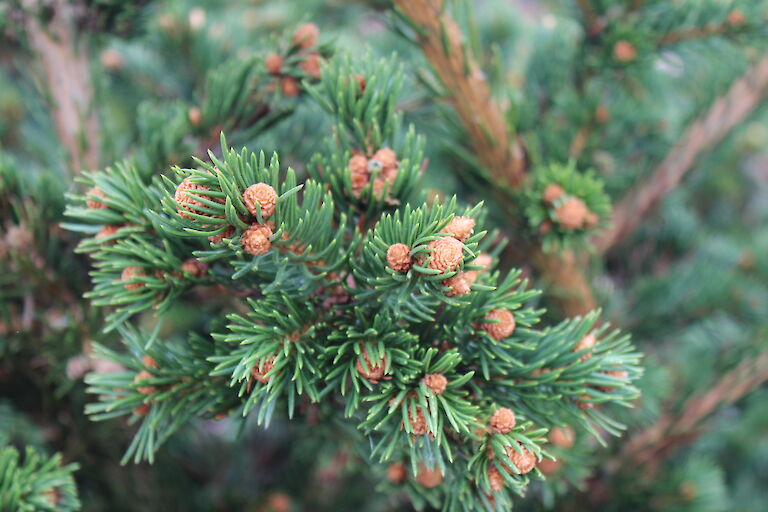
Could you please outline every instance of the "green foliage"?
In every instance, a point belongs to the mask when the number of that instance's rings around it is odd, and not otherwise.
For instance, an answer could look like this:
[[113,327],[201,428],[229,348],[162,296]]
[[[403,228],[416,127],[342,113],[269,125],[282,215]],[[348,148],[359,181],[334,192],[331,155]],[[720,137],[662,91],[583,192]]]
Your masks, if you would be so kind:
[[[87,408],[99,420],[128,415],[141,425],[123,460],[153,460],[156,449],[192,418],[223,414],[255,415],[258,424],[269,424],[280,409],[293,419],[306,403],[335,408],[352,425],[353,438],[370,458],[383,463],[405,461],[416,474],[423,466],[440,472],[445,482],[436,489],[412,488],[416,505],[423,499],[451,510],[471,510],[484,507],[490,465],[504,473],[508,487],[495,493],[501,504],[526,487],[530,479],[509,458],[523,447],[538,460],[548,455],[541,447],[548,427],[569,422],[618,435],[621,426],[602,411],[581,408],[598,404],[626,405],[638,394],[631,382],[640,375],[639,357],[626,338],[595,327],[596,314],[549,328],[536,328],[541,312],[529,304],[537,295],[515,271],[502,274],[492,269],[502,245],[487,240],[480,207],[458,208],[456,199],[415,208],[406,203],[423,158],[413,129],[399,146],[396,136],[400,116],[390,113],[398,87],[377,84],[376,74],[369,78],[362,101],[354,97],[360,83],[344,79],[354,68],[348,58],[328,64],[312,96],[330,111],[338,129],[360,134],[330,148],[326,160],[312,160],[323,170],[300,185],[292,168],[283,173],[277,158],[228,148],[223,137],[220,157],[209,151],[210,162],[195,159],[195,168],[173,168],[175,177],[144,183],[139,172],[125,164],[85,177],[84,183],[101,191],[71,196],[69,228],[89,233],[106,224],[130,224],[131,231],[84,241],[80,248],[95,260],[93,304],[114,307],[107,327],[118,329],[128,354],[97,346],[98,355],[125,366],[126,372],[90,375],[88,381],[100,402]],[[135,314],[152,307],[162,319],[190,287],[215,283],[247,299],[223,303],[207,328],[175,336],[184,341],[160,341],[131,327]],[[350,193],[349,170],[341,166],[354,150],[368,155],[382,143],[390,136],[397,160],[381,162],[397,175],[383,202]],[[504,434],[486,429],[489,416],[501,406],[514,409],[518,426]],[[394,244],[405,244],[406,269],[391,265],[388,252]],[[598,347],[574,352],[576,343],[594,330]],[[276,197],[255,203],[249,191],[256,184]],[[590,201],[590,187],[563,182]],[[445,389],[428,385],[434,374],[445,380]],[[180,270],[189,261],[199,273]],[[480,249],[491,252],[479,264]],[[393,84],[403,79],[394,70]],[[338,162],[333,169],[319,162]]]
[[[610,200],[603,190],[603,184],[593,171],[585,172],[577,172],[575,164],[572,160],[568,165],[551,164],[533,171],[531,181],[524,200],[524,210],[532,231],[539,233],[544,251],[551,251],[557,248],[567,250],[571,249],[575,245],[585,246],[588,242],[588,237],[607,225],[611,210]],[[586,208],[587,214],[579,227],[564,226],[558,214],[563,205],[573,198],[578,199]],[[547,202],[546,195],[548,188],[553,185],[561,188],[554,201]]]
[[22,459],[17,449],[11,446],[2,446],[0,452],[0,509],[23,512],[64,511],[62,512],[80,510],[80,505],[72,475],[78,468],[77,464],[61,465],[61,455],[47,457],[28,447]]

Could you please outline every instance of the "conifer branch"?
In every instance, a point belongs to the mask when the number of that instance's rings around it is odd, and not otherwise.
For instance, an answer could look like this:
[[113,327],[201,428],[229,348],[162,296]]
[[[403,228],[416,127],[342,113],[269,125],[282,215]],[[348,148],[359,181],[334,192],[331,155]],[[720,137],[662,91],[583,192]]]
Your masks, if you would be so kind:
[[64,0],[53,0],[52,5],[52,15],[47,25],[43,26],[37,16],[29,16],[27,25],[29,41],[41,62],[48,92],[51,97],[53,118],[58,137],[69,153],[70,159],[70,168],[73,173],[79,173],[83,168],[94,169],[99,166],[99,125],[96,113],[92,108],[93,90],[87,49],[78,43],[74,28],[75,6]]
[[462,121],[477,156],[494,177],[514,188],[521,186],[524,176],[524,153],[519,143],[508,130],[501,106],[492,98],[490,88],[482,72],[464,44],[461,31],[454,19],[444,11],[443,0],[396,0],[395,4],[401,13],[416,27],[418,43],[437,75],[451,95],[450,101]]
[[704,114],[691,124],[682,137],[647,180],[634,187],[615,207],[612,227],[595,240],[595,245],[599,251],[604,252],[616,245],[630,235],[653,208],[680,183],[686,173],[692,169],[702,154],[711,149],[720,142],[745,120],[764,99],[768,91],[768,57],[763,57],[744,74],[732,84],[727,93],[717,99]]

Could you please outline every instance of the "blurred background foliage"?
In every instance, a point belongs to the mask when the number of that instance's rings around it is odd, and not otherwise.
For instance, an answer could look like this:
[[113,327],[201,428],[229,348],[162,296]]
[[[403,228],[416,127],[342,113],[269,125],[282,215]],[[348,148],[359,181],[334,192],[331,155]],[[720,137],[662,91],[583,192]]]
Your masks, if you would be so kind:
[[[82,413],[87,400],[81,376],[98,364],[88,358],[90,342],[113,343],[99,328],[101,314],[79,299],[88,286],[87,260],[73,253],[76,237],[60,228],[65,192],[73,190],[69,150],[60,140],[43,67],[27,37],[32,10],[44,19],[46,2],[0,2],[0,376],[0,430],[5,444],[35,446],[80,464],[75,476],[84,510],[277,510],[402,510],[408,505],[395,494],[370,492],[375,488],[392,490],[383,473],[369,474],[355,461],[364,455],[345,442],[344,426],[277,422],[265,431],[250,427],[240,434],[226,421],[201,421],[172,439],[153,465],[118,465],[131,434],[131,426],[89,422]],[[614,324],[631,333],[646,357],[641,399],[620,418],[631,426],[628,435],[595,452],[573,447],[571,457],[598,457],[596,473],[571,475],[531,490],[519,510],[580,510],[599,504],[600,510],[761,511],[768,502],[768,418],[766,387],[716,403],[702,420],[640,466],[625,456],[632,436],[683,410],[743,361],[753,361],[750,371],[765,381],[768,296],[768,114],[763,102],[719,144],[711,148],[682,182],[627,240],[589,263],[597,301]],[[645,2],[643,15],[610,25],[597,40],[584,45],[578,1],[487,1],[456,3],[457,17],[506,112],[535,154],[596,170],[614,201],[643,179],[679,139],[682,131],[766,50],[766,3],[705,0],[685,15],[684,2]],[[409,74],[401,109],[426,137],[429,160],[424,186],[442,195],[457,193],[469,203],[489,194],[466,177],[467,155],[455,143],[460,124],[429,85],[420,50],[396,33],[388,2],[303,0],[299,2],[158,0],[153,2],[76,2],[76,32],[90,74],[99,139],[77,142],[96,145],[93,169],[127,156],[180,165],[219,132],[183,134],[183,119],[203,103],[207,75],[224,61],[264,55],[301,22],[314,21],[334,47],[360,57],[397,55]],[[318,146],[302,134],[331,129],[320,122],[318,106],[298,101],[289,120],[257,135],[233,134],[232,145],[280,151],[282,160],[301,172]],[[681,27],[707,27],[738,7],[752,29],[679,41],[663,39]],[[581,137],[579,152],[562,141],[578,134],[599,107],[605,128]],[[640,57],[628,64],[601,50],[620,40],[631,41]],[[195,317],[196,305],[188,300],[173,310],[174,322],[184,323]],[[597,12],[612,13],[631,1],[594,0]],[[543,298],[553,317],[559,314],[557,302]]]

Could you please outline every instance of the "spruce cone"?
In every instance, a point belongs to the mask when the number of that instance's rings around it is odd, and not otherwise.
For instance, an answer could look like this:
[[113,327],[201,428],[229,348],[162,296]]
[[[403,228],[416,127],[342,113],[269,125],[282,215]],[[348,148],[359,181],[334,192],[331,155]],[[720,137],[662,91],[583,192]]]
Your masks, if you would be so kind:
[[174,198],[178,206],[178,212],[181,217],[191,218],[190,217],[189,213],[200,213],[193,208],[193,206],[201,207],[204,206],[197,198],[189,194],[189,192],[196,193],[200,196],[202,191],[209,191],[210,189],[204,185],[192,183],[191,178],[187,176],[177,187]]
[[144,366],[154,368],[158,368],[159,366],[156,360],[150,356],[149,355],[145,355],[142,359],[142,364],[143,362]]
[[431,253],[431,259],[428,266],[429,268],[449,272],[455,270],[461,262],[463,257],[463,244],[455,238],[449,237],[444,237],[437,240],[434,240],[426,246],[430,249],[434,249]]
[[427,434],[428,428],[425,416],[421,409],[417,407],[415,417],[413,417],[411,411],[409,406],[409,421],[411,425],[414,436],[419,436]]
[[316,53],[311,53],[306,56],[306,59],[299,64],[300,69],[308,75],[313,78],[319,78],[321,74],[320,56]]
[[475,225],[475,220],[470,217],[454,217],[446,226],[442,231],[450,234],[459,241],[463,242],[472,235]]
[[573,429],[569,426],[564,427],[554,427],[549,434],[549,439],[551,443],[560,448],[568,449],[572,447],[575,439]]
[[[596,345],[596,339],[593,333],[589,333],[580,340],[571,351],[576,352],[582,350],[590,349]],[[580,359],[581,361],[585,361],[592,357],[591,349],[590,351],[581,356]]]
[[[89,197],[86,201],[86,205],[90,208],[95,209],[103,209],[108,208],[106,204],[97,200],[93,199]],[[87,192],[87,196],[94,196],[104,198],[107,196],[101,190],[96,187],[93,187]]]
[[305,23],[299,27],[294,33],[292,43],[304,49],[310,48],[316,45],[320,32],[318,27],[313,23]]
[[124,269],[121,274],[121,281],[127,281],[124,285],[124,289],[131,291],[140,289],[144,287],[146,283],[136,282],[131,282],[134,278],[139,277],[146,277],[146,274],[141,267],[135,266],[131,266]]
[[265,66],[269,74],[275,75],[279,74],[283,65],[284,59],[279,55],[274,53],[270,53],[265,59]]
[[194,258],[189,258],[183,262],[181,268],[182,272],[186,273],[198,278],[206,274],[208,267],[207,263],[198,260]]
[[[143,370],[137,374],[134,379],[134,384],[140,384],[144,380],[153,378],[152,374],[145,370]],[[138,392],[145,395],[150,395],[156,392],[158,390],[152,386],[141,386],[137,388]]]
[[443,476],[440,470],[436,467],[431,470],[422,464],[416,477],[416,481],[425,488],[432,488],[441,484],[443,480]]
[[251,376],[259,382],[265,384],[269,382],[271,375],[267,376],[268,373],[273,370],[274,366],[275,356],[271,357],[263,360],[258,363],[252,368],[251,372]]
[[480,327],[496,340],[500,340],[509,336],[513,333],[516,325],[514,317],[510,311],[499,309],[493,309],[485,317],[486,320],[497,320],[497,322],[491,323],[482,323]]
[[446,389],[448,381],[444,375],[440,374],[428,374],[422,379],[425,384],[431,391],[437,395],[444,393]]
[[519,453],[513,446],[508,446],[505,448],[506,454],[510,459],[521,475],[522,474],[526,474],[533,470],[537,463],[536,456],[524,446],[519,444],[518,445],[521,450]]
[[625,63],[629,62],[635,59],[637,52],[636,48],[629,42],[625,40],[619,40],[615,45],[613,50],[615,58],[619,61]]
[[491,491],[495,493],[499,492],[503,489],[505,482],[503,477],[494,465],[490,464],[488,468],[488,475],[489,487]]
[[292,77],[283,77],[281,80],[281,88],[282,94],[286,97],[293,97],[297,96],[300,92],[300,88],[298,82]]
[[117,233],[121,226],[117,225],[104,225],[100,231],[96,234],[96,238],[103,238],[111,236]]
[[208,239],[211,243],[217,244],[222,243],[224,238],[231,238],[234,232],[234,227],[230,225],[226,227],[222,233],[214,235],[209,236]]
[[406,480],[407,476],[407,471],[406,466],[402,463],[398,462],[390,465],[387,469],[387,480],[392,483],[397,484],[402,484]]
[[492,416],[490,422],[491,428],[494,433],[498,433],[505,434],[511,432],[517,422],[514,414],[509,408],[499,408]]
[[406,272],[410,269],[412,262],[410,255],[410,247],[402,243],[398,243],[390,246],[387,251],[387,260],[390,267],[397,272]]
[[543,197],[544,203],[549,206],[553,205],[555,201],[559,199],[565,193],[562,187],[556,184],[548,184],[544,190]]
[[241,243],[245,251],[250,254],[255,256],[265,254],[270,250],[272,245],[269,239],[272,235],[272,231],[268,225],[254,224],[243,233],[241,239]]
[[583,227],[589,212],[584,202],[580,199],[572,197],[564,201],[555,211],[555,215],[559,223],[566,229],[577,229]]
[[446,295],[451,296],[460,296],[468,294],[471,290],[469,277],[474,277],[475,273],[465,272],[467,273],[461,272],[450,278],[446,279],[442,282],[443,286],[450,288],[450,290],[446,292]]
[[387,361],[386,357],[382,357],[375,365],[371,362],[366,350],[363,350],[362,355],[366,365],[364,367],[359,358],[357,359],[356,366],[357,372],[364,378],[373,383],[377,383],[384,375]]
[[243,199],[246,206],[249,211],[253,216],[257,216],[257,203],[261,210],[261,214],[264,219],[268,218],[275,212],[277,199],[277,194],[273,187],[265,183],[258,183],[248,187],[243,194]]

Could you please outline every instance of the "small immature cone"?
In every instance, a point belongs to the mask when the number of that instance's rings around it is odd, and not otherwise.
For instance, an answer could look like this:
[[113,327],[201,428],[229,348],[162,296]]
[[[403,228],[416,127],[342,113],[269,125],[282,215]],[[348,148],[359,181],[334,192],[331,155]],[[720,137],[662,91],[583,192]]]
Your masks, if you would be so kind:
[[500,492],[504,487],[505,482],[503,476],[499,472],[495,466],[492,463],[488,468],[488,478],[490,490],[495,493]]
[[584,202],[580,199],[572,197],[564,201],[555,211],[555,215],[559,223],[566,229],[577,229],[583,227],[584,224],[589,211]]
[[483,270],[488,270],[493,262],[493,258],[486,253],[480,253],[477,257],[472,263],[474,265],[481,266]]
[[429,469],[422,464],[416,477],[416,481],[425,488],[432,488],[441,484],[443,480],[443,476],[439,468]]
[[138,416],[146,416],[150,413],[151,404],[147,403],[144,403],[133,409],[133,413]]
[[590,400],[592,398],[587,394],[583,394],[579,397],[583,400],[576,400],[576,403],[580,408],[585,409],[591,409],[595,407],[595,403],[586,400]]
[[265,254],[271,249],[272,245],[269,239],[272,235],[272,231],[268,225],[254,224],[243,233],[241,239],[241,243],[245,251],[250,254],[255,256]]
[[571,448],[574,444],[575,436],[573,429],[569,426],[564,427],[554,427],[549,434],[549,439],[551,443],[560,448],[567,449]]
[[[153,378],[152,374],[145,370],[143,370],[136,375],[134,379],[134,383],[139,384],[144,380]],[[138,392],[145,395],[150,395],[156,392],[156,388],[152,386],[141,386],[137,388]]]
[[378,161],[381,165],[383,169],[389,169],[396,168],[398,165],[398,163],[396,154],[391,148],[385,147],[380,149],[374,153],[371,159]]
[[291,512],[291,500],[286,494],[278,492],[270,494],[267,500],[266,505],[266,512]]
[[[620,370],[613,370],[609,371],[602,372],[606,375],[620,379],[627,379],[629,375],[628,372]],[[613,386],[600,386],[599,389],[605,392],[609,392],[613,390]]]
[[202,113],[199,107],[191,107],[188,111],[188,119],[191,125],[196,127],[199,126],[202,120]]
[[746,22],[746,18],[743,12],[737,9],[734,9],[728,13],[727,19],[727,23],[732,26],[738,26],[743,24]]
[[267,70],[270,74],[275,75],[279,74],[283,65],[284,60],[280,55],[274,53],[268,54],[265,59],[265,66]]
[[[90,208],[95,209],[104,209],[108,206],[104,203],[89,197],[86,201],[86,205]],[[92,187],[87,193],[87,196],[106,197],[106,196],[101,190],[96,187]]]
[[619,40],[615,45],[613,51],[615,58],[619,61],[625,63],[632,61],[637,56],[637,51],[633,44],[625,40]]
[[369,181],[370,173],[368,169],[368,159],[363,155],[353,155],[348,163],[348,167],[351,173],[351,184],[354,195],[358,196],[364,187],[368,185]]
[[185,273],[189,274],[195,277],[202,277],[207,272],[208,266],[205,262],[200,261],[194,258],[189,258],[182,263],[181,270]]
[[442,231],[451,235],[458,240],[463,242],[472,235],[475,225],[475,220],[469,217],[454,217],[446,226]]
[[494,433],[498,433],[505,434],[511,432],[517,422],[513,411],[507,408],[499,408],[492,416],[490,422],[491,428]]
[[409,407],[409,421],[414,435],[419,436],[427,434],[428,430],[426,419],[423,412],[420,408],[416,408],[416,414],[414,418]]
[[126,281],[124,288],[129,291],[137,290],[143,288],[145,285],[145,283],[137,282],[128,282],[137,277],[145,277],[146,275],[142,268],[137,266],[132,266],[124,268],[121,274],[121,281]]
[[234,232],[234,228],[232,226],[228,226],[222,233],[215,235],[209,236],[208,239],[211,243],[217,244],[222,242],[224,238],[230,238]]
[[445,294],[449,296],[463,296],[471,292],[470,283],[475,279],[468,279],[474,277],[474,273],[466,272],[461,272],[450,278],[446,279],[442,282],[443,286],[450,288]]
[[598,123],[602,124],[606,124],[610,119],[610,112],[608,108],[604,105],[599,105],[596,110],[595,114],[595,118]]
[[545,475],[551,475],[555,473],[559,470],[561,464],[559,460],[553,460],[545,458],[538,462],[537,466],[541,472]]
[[[579,340],[579,341],[571,351],[575,352],[588,349],[592,349],[595,345],[597,341],[594,334],[590,333],[585,336]],[[580,361],[585,361],[592,357],[591,351],[586,353],[580,357]]]
[[411,268],[412,262],[410,255],[410,247],[402,243],[398,243],[390,246],[387,251],[387,261],[390,267],[397,272],[405,273]]
[[392,483],[397,484],[402,484],[406,480],[407,476],[407,470],[405,464],[399,462],[390,465],[387,469],[387,480]]
[[367,353],[367,351],[363,350],[363,358],[365,362],[364,366],[358,357],[356,364],[356,371],[364,378],[373,383],[377,383],[384,375],[387,361],[385,356],[375,364],[372,363]]
[[96,238],[103,238],[114,235],[119,230],[121,226],[117,225],[106,225],[96,234]]
[[298,95],[300,91],[299,83],[292,77],[283,77],[281,80],[281,90],[284,96],[289,97],[294,97]]
[[142,363],[147,367],[154,368],[158,368],[159,366],[156,360],[150,356],[149,355],[145,355],[142,359]]
[[461,262],[463,257],[463,244],[458,240],[452,237],[445,237],[432,241],[426,246],[430,249],[433,249],[428,267],[434,269],[449,272],[455,270]]
[[117,51],[113,49],[105,49],[100,55],[100,60],[102,65],[106,68],[110,70],[120,70],[123,66],[123,58],[121,54]]
[[422,379],[425,384],[431,391],[437,395],[440,395],[445,392],[448,382],[447,378],[443,374],[428,374]]
[[496,340],[500,340],[511,335],[516,327],[516,323],[514,317],[511,312],[501,309],[493,309],[485,317],[486,320],[495,320],[498,322],[488,323],[481,323],[481,329],[483,330]]
[[562,187],[558,185],[553,183],[546,186],[543,193],[543,197],[544,203],[550,206],[557,200],[565,193]]
[[251,372],[251,376],[259,382],[265,384],[269,382],[271,375],[267,376],[268,373],[273,370],[275,357],[273,356],[258,363],[252,368]]
[[506,454],[510,459],[521,475],[522,474],[526,474],[533,470],[537,463],[536,456],[525,447],[521,445],[518,445],[522,452],[518,452],[513,446],[508,446],[505,448]]
[[314,78],[319,78],[321,74],[320,55],[315,53],[311,53],[306,56],[306,59],[299,64],[299,68],[304,72],[310,76]]
[[545,219],[541,224],[539,227],[539,231],[542,235],[546,235],[547,234],[552,230],[553,224],[550,219]]
[[265,183],[258,183],[248,187],[243,193],[243,199],[247,208],[252,215],[256,216],[258,211],[257,204],[261,209],[261,214],[264,219],[268,218],[275,212],[277,199],[277,194],[273,187]]
[[189,194],[190,192],[200,194],[201,192],[210,190],[207,186],[199,184],[192,183],[191,178],[187,177],[177,187],[174,198],[178,206],[178,212],[180,216],[189,218],[188,212],[199,213],[191,206],[205,206],[196,197]]
[[300,26],[294,33],[292,43],[302,48],[307,49],[313,47],[317,42],[320,32],[318,27],[313,23],[307,23]]

